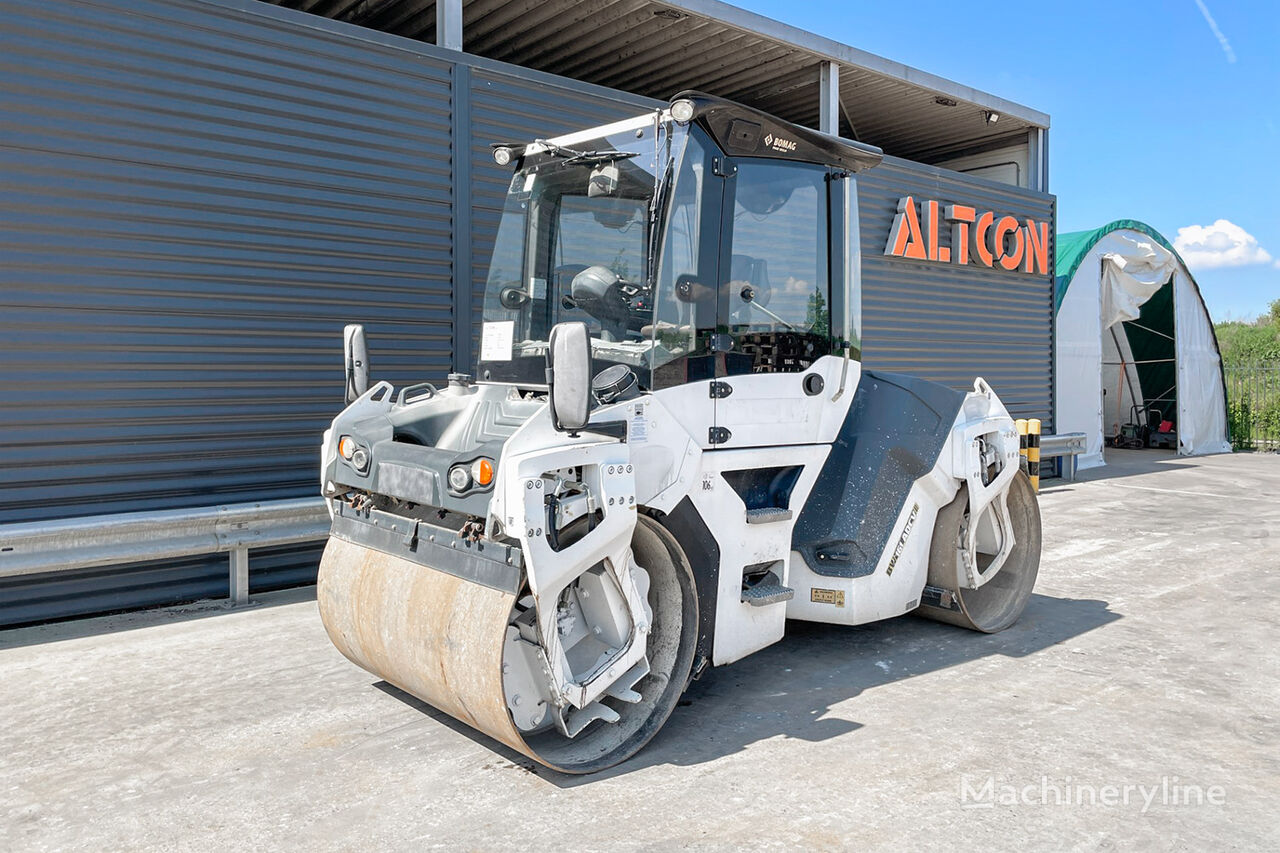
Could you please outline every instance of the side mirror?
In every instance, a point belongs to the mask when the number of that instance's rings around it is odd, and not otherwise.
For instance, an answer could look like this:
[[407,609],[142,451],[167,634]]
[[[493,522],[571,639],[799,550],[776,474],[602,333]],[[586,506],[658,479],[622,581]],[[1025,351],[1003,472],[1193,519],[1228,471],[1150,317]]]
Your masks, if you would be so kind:
[[551,415],[555,429],[574,434],[588,424],[591,398],[591,361],[590,338],[586,324],[581,322],[564,322],[554,326],[551,331],[546,359],[547,363],[546,374]]
[[367,345],[363,326],[359,324],[351,324],[344,327],[345,401],[348,405],[356,400],[368,390],[369,382],[369,366]]
[[510,286],[506,286],[501,289],[499,293],[499,302],[503,308],[510,310],[517,310],[531,301],[531,294],[518,288]]

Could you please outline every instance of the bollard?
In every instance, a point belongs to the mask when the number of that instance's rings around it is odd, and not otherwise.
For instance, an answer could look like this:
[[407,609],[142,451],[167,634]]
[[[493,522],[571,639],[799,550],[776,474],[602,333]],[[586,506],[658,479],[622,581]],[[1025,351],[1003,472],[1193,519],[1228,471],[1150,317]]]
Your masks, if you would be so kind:
[[1027,424],[1027,451],[1028,472],[1034,492],[1038,493],[1040,466],[1040,445],[1041,419],[1028,419]]
[[1028,421],[1025,419],[1016,419],[1015,424],[1019,437],[1019,448],[1020,458],[1019,463],[1020,469],[1025,473],[1029,473],[1028,466]]

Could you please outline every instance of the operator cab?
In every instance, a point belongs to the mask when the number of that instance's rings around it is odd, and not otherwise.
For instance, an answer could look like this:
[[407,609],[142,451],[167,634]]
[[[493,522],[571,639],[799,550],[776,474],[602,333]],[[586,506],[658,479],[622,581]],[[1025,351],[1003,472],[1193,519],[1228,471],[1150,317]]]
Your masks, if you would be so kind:
[[530,145],[495,145],[495,160],[516,165],[497,235],[485,293],[478,375],[481,380],[535,388],[545,386],[545,356],[551,327],[566,321],[583,321],[591,334],[592,374],[623,364],[645,391],[732,375],[805,371],[822,355],[844,352],[859,358],[859,294],[853,272],[854,174],[879,162],[880,150],[801,128],[734,103],[696,93],[683,93],[666,110]]

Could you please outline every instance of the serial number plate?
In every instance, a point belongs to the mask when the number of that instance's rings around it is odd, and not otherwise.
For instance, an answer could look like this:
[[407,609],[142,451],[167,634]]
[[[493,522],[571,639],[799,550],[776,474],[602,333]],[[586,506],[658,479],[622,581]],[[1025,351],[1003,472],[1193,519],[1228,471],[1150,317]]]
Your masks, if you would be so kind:
[[830,604],[840,607],[845,607],[845,595],[843,590],[836,590],[817,588],[811,588],[811,602]]

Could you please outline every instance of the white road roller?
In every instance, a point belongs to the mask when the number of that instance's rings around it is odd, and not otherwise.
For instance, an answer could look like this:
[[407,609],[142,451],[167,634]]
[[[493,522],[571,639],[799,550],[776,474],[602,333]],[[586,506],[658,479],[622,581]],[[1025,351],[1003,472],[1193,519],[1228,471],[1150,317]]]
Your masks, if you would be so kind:
[[514,169],[488,276],[476,375],[450,375],[447,386],[370,384],[362,329],[347,328],[348,405],[324,436],[322,486],[334,518],[318,579],[319,611],[332,642],[357,665],[544,765],[572,774],[598,771],[636,754],[663,725],[692,679],[782,640],[788,618],[855,626],[912,612],[983,632],[1000,631],[1019,618],[1036,580],[1041,544],[1038,502],[1019,464],[1019,439],[1007,410],[981,378],[967,393],[908,377],[861,369],[857,173],[878,165],[878,149],[813,132],[719,98],[684,92],[661,111],[548,140],[494,146],[495,160]]

